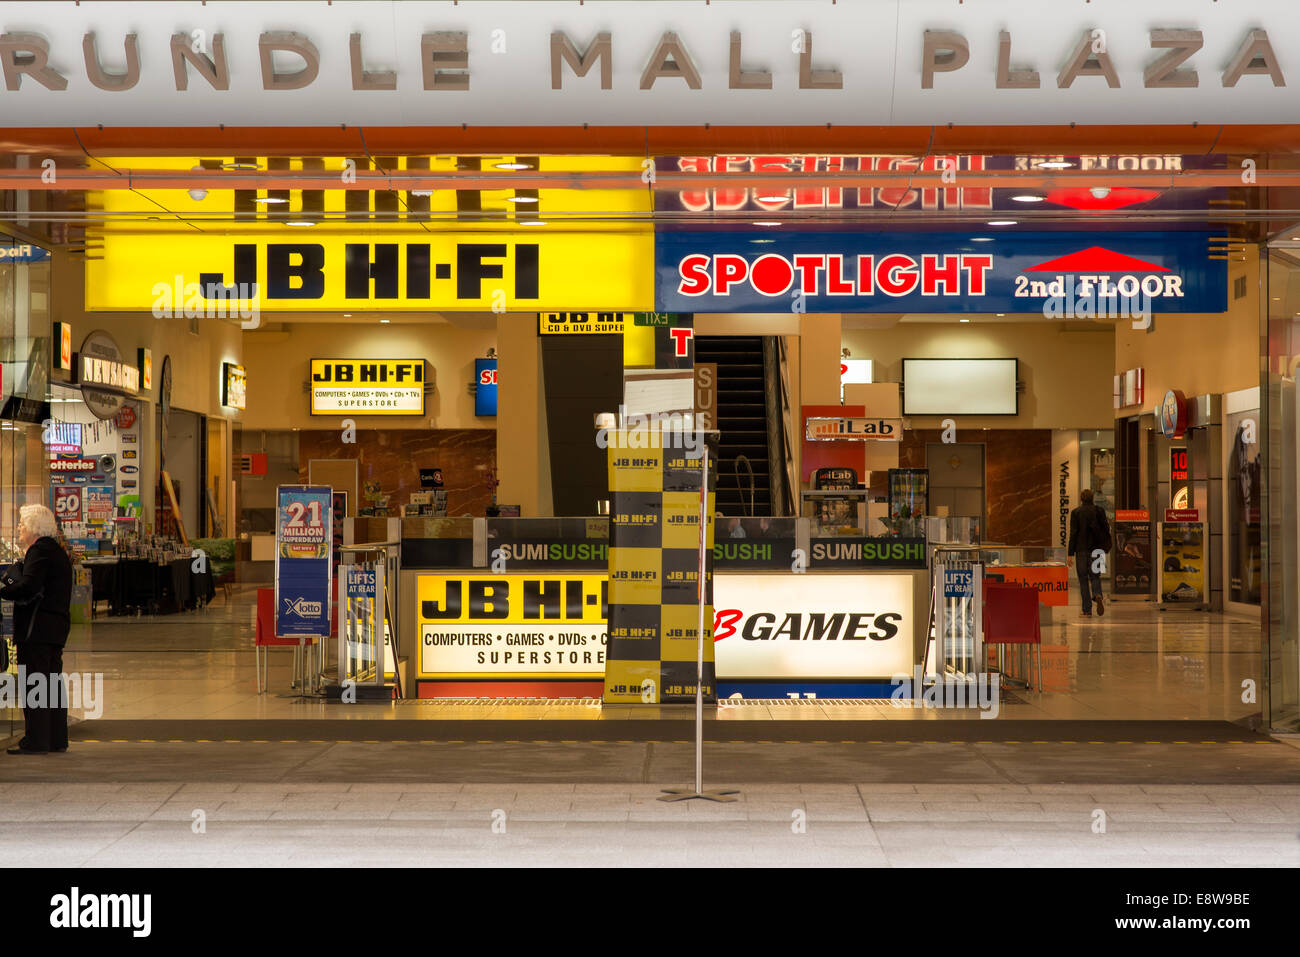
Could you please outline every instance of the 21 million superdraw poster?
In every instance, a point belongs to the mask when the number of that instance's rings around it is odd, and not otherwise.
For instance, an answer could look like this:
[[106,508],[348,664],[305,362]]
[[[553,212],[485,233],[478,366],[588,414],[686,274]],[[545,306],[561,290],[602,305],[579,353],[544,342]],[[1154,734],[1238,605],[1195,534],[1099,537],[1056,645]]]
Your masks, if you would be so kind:
[[276,553],[276,633],[280,636],[328,636],[330,631],[332,516],[332,490],[328,487],[282,486],[277,489]]

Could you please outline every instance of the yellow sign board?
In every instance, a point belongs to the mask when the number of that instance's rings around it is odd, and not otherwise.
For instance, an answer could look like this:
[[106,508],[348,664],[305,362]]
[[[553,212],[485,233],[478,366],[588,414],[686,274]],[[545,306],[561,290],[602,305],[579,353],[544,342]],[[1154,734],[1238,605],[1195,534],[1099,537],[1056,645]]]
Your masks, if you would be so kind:
[[495,575],[477,571],[471,572],[420,575],[417,580],[417,623],[420,637],[419,676],[423,678],[491,677],[500,678],[528,677],[601,679],[605,670],[607,575],[535,572]]
[[311,359],[311,414],[316,415],[422,415],[424,411],[425,360],[347,359]]
[[[512,190],[435,190],[430,196],[400,191],[357,191],[341,189],[262,191],[156,189],[116,190],[88,194],[87,207],[103,214],[103,223],[87,231],[86,308],[90,311],[149,311],[159,316],[243,318],[259,312],[402,311],[540,311],[548,309],[610,308],[637,311],[653,309],[653,228],[648,224],[610,221],[609,213],[650,212],[649,191],[546,189],[517,194]],[[640,170],[636,158],[541,157],[536,162],[543,171]],[[200,163],[194,158],[104,159],[112,167],[188,170]],[[457,157],[423,157],[432,173],[457,169]],[[338,169],[344,177],[348,160],[316,159],[313,168]],[[142,202],[165,213],[145,220],[137,215]]]
[[631,326],[632,314],[616,312],[557,312],[539,314],[539,334],[544,335],[622,334]]

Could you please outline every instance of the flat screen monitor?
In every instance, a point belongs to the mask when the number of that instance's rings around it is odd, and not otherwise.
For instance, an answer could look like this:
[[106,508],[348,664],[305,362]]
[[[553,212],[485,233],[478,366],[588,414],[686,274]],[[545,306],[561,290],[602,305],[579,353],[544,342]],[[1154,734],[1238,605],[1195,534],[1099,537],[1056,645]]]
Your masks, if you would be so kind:
[[903,359],[903,415],[1018,415],[1017,375],[1019,361],[1015,358],[910,359]]

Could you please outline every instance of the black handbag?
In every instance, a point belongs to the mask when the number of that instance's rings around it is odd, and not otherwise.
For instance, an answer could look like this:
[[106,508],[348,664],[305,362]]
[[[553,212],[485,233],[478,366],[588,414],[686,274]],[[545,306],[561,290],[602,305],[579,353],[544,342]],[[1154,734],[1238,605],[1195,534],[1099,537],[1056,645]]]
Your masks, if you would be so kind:
[[[13,601],[15,606],[31,607],[31,613],[26,634],[23,638],[24,641],[30,640],[35,621],[36,614],[40,604],[43,600],[44,593],[43,589],[30,599],[25,601]],[[14,562],[0,573],[0,584],[7,585],[16,584],[21,577],[22,571],[22,562]],[[6,671],[9,666],[9,644],[6,640],[0,648],[0,671]],[[16,647],[19,637],[15,634],[13,638]]]

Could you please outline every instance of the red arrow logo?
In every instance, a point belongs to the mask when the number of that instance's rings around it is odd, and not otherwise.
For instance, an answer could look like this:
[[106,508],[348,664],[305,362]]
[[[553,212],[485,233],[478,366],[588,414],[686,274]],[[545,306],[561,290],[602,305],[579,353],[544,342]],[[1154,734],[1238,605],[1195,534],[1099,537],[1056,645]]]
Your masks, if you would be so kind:
[[1093,246],[1028,268],[1021,271],[1068,272],[1158,272],[1171,271],[1166,267],[1145,261],[1097,246]]

